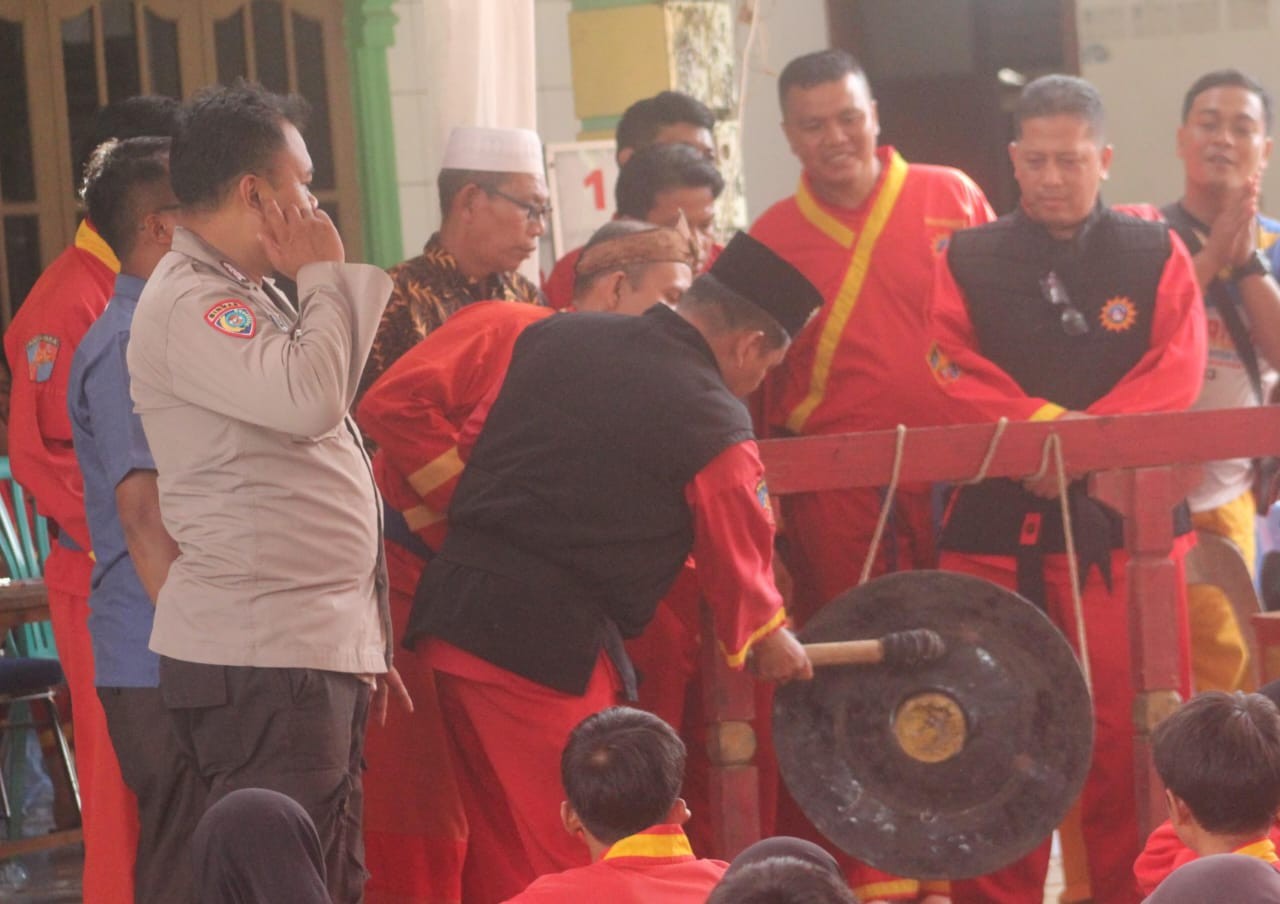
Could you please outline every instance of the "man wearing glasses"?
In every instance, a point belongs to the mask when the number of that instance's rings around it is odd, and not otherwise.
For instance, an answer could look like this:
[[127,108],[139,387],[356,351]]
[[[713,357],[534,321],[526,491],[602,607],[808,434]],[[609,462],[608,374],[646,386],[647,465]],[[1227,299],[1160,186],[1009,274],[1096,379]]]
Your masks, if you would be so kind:
[[441,229],[430,237],[421,254],[389,269],[395,288],[381,322],[359,388],[358,399],[391,364],[462,307],[478,300],[499,300],[543,304],[539,288],[515,270],[537,250],[537,240],[545,232],[550,211],[540,138],[530,130],[457,126],[451,131],[437,181],[442,215]]
[[[953,421],[1036,420],[1186,409],[1197,398],[1205,367],[1205,324],[1194,267],[1182,242],[1165,227],[1102,206],[1098,195],[1113,153],[1105,141],[1102,102],[1093,86],[1078,78],[1053,74],[1027,85],[1014,111],[1015,139],[1009,150],[1022,197],[1019,209],[988,225],[956,233],[937,267],[931,315],[930,367],[950,398]],[[1126,564],[1119,514],[1088,496],[1085,480],[1076,479],[1069,489],[1095,703],[1095,756],[1082,798],[1082,821],[1094,899],[1101,904],[1133,904],[1142,899],[1131,870],[1140,847],[1134,794]],[[960,489],[952,500],[941,543],[940,567],[976,575],[1017,590],[1037,603],[1074,639],[1073,604],[1054,472],[1035,480],[994,479]],[[1040,849],[996,874],[951,884],[956,902],[1040,902],[1049,858],[1049,838]],[[1184,509],[1179,532],[1190,530]]]

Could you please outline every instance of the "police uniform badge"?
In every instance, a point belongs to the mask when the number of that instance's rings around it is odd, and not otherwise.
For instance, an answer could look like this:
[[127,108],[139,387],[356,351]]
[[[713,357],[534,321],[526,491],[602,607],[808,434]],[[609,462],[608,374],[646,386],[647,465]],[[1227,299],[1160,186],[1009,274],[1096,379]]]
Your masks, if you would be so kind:
[[60,341],[57,337],[45,334],[32,337],[26,344],[26,353],[28,364],[28,374],[31,382],[36,383],[48,381],[51,377],[60,347]]
[[219,263],[226,273],[234,280],[246,286],[253,285],[247,276],[229,261],[223,260]]
[[1108,299],[1103,306],[1099,317],[1102,327],[1111,332],[1123,332],[1131,328],[1137,319],[1137,311],[1132,302],[1126,297],[1119,296]]
[[232,336],[246,339],[251,338],[256,334],[256,320],[252,311],[244,302],[234,299],[227,299],[216,304],[206,311],[204,317],[207,323],[217,330]]

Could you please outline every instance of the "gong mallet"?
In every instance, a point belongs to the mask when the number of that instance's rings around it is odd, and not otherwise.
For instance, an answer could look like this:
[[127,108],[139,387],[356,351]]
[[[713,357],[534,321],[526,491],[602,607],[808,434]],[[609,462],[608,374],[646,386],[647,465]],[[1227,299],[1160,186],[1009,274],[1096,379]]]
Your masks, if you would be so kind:
[[882,664],[892,667],[911,667],[940,658],[946,651],[946,644],[938,633],[929,629],[913,629],[887,634],[878,639],[804,644],[804,649],[814,667],[845,665],[865,665]]

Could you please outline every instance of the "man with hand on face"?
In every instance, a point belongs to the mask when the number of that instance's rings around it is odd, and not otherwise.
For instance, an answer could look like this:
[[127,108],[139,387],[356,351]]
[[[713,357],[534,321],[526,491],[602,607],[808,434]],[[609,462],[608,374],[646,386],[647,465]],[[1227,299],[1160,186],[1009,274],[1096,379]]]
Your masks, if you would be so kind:
[[[1192,263],[1181,241],[1164,226],[1104,207],[1098,192],[1111,160],[1101,100],[1093,86],[1075,77],[1051,74],[1026,85],[1014,111],[1015,139],[1009,150],[1022,198],[1019,209],[988,225],[956,233],[938,264],[930,319],[931,363],[955,424],[999,419],[1036,420],[1186,409],[1199,393],[1205,358],[1204,318]],[[1130,868],[1140,848],[1136,812],[1127,576],[1121,517],[1088,495],[1084,479],[1070,481],[1069,495],[1095,707],[1094,760],[1081,800],[1081,819],[1094,900],[1102,904],[1134,904],[1141,899]],[[991,479],[956,490],[940,542],[942,568],[975,575],[1014,589],[1044,608],[1074,644],[1077,633],[1055,471],[1033,480]],[[1050,839],[1041,848],[993,875],[950,883],[956,904],[1042,902]]]
[[421,254],[389,269],[395,287],[381,322],[360,385],[357,399],[397,359],[461,308],[476,301],[499,300],[543,304],[540,289],[516,271],[537,250],[537,240],[546,230],[549,207],[540,137],[531,130],[457,126],[450,133],[437,183],[442,219],[440,230],[429,238]]
[[[674,308],[658,304],[638,318],[589,313],[552,317],[523,330],[497,398],[478,407],[459,442],[467,464],[450,505],[450,534],[422,576],[405,642],[422,643],[435,675],[474,845],[483,842],[492,856],[481,858],[489,886],[476,902],[508,898],[540,874],[585,864],[585,852],[557,829],[555,768],[567,734],[582,718],[616,703],[620,691],[634,700],[634,676],[621,639],[641,633],[691,552],[730,665],[740,668],[751,651],[757,672],[768,681],[809,677],[812,665],[789,631],[770,568],[773,530],[768,494],[746,410],[741,401],[776,363],[821,299],[799,273],[746,235],[738,235],[708,273],[698,277]],[[468,454],[475,423],[484,425]]]
[[[1203,292],[1208,323],[1209,361],[1195,410],[1264,405],[1275,382],[1275,367],[1280,361],[1280,288],[1273,274],[1280,261],[1280,223],[1259,213],[1260,181],[1271,151],[1272,99],[1264,87],[1238,70],[1220,70],[1204,75],[1190,87],[1183,102],[1183,120],[1177,132],[1177,150],[1184,167],[1183,197],[1160,211],[1191,252],[1197,279]],[[1187,588],[1193,673],[1196,690],[1235,690],[1250,685],[1249,650],[1229,600],[1217,586],[1198,584]],[[1224,536],[1236,544],[1252,574],[1256,552],[1254,483],[1256,466],[1246,458],[1204,463],[1202,482],[1187,497],[1195,528]]]
[[[386,533],[393,627],[398,637],[405,631],[414,592],[424,566],[441,545],[447,532],[449,503],[464,465],[458,454],[459,433],[476,407],[503,382],[516,339],[526,326],[552,315],[550,308],[491,301],[468,305],[392,365],[361,399],[357,416],[362,430],[378,445],[372,464],[386,507]],[[483,857],[472,856],[473,870],[464,871],[467,835],[456,783],[445,752],[444,728],[436,701],[435,677],[421,655],[412,652],[400,654],[400,671],[417,706],[412,714],[391,712],[385,726],[370,733],[366,750],[366,849],[370,871],[369,900],[473,900],[473,875],[493,868]],[[688,229],[666,229],[628,221],[608,223],[593,236],[579,262],[576,302],[581,311],[604,311],[637,316],[658,302],[674,303],[689,286],[697,253]]]
[[[162,518],[179,551],[160,590],[150,648],[160,654],[160,690],[183,749],[198,767],[212,803],[239,787],[260,787],[286,794],[306,808],[322,838],[330,893],[335,902],[358,902],[365,882],[361,838],[361,759],[366,717],[385,708],[388,684],[403,694],[392,660],[379,498],[358,429],[347,415],[392,282],[376,267],[345,263],[342,239],[309,190],[314,170],[300,130],[305,102],[244,83],[200,93],[186,111],[170,154],[171,182],[184,211],[171,248],[140,295],[128,348],[132,395],[157,467]],[[297,281],[300,304],[296,309],[266,276],[274,271]]]

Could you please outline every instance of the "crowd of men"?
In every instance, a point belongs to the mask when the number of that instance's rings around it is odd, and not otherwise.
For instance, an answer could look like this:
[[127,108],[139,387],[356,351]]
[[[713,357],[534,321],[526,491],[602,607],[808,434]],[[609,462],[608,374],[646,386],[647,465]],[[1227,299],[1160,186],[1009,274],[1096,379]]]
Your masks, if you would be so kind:
[[[102,112],[85,176],[86,221],[21,306],[4,338],[13,380],[9,442],[13,468],[57,533],[45,571],[57,644],[71,690],[83,805],[86,902],[180,902],[238,887],[299,901],[692,901],[1037,902],[1042,901],[1050,842],[996,874],[950,883],[887,875],[829,846],[777,782],[766,719],[759,719],[762,828],[790,838],[729,865],[694,857],[709,843],[697,667],[700,645],[717,643],[731,667],[753,669],[766,700],[774,683],[812,678],[813,667],[791,631],[859,579],[885,499],[876,489],[770,496],[755,440],[940,424],[1054,419],[1265,404],[1280,357],[1280,224],[1259,214],[1260,177],[1271,151],[1271,95],[1234,69],[1208,73],[1188,90],[1176,139],[1186,182],[1171,205],[1110,208],[1099,197],[1112,158],[1100,96],[1081,78],[1049,75],[1026,85],[1013,113],[1018,209],[997,219],[978,185],[957,169],[911,163],[883,144],[871,84],[848,53],[824,50],[792,60],[778,78],[783,132],[804,171],[796,191],[722,246],[711,230],[719,177],[709,109],[673,91],[635,103],[618,124],[617,217],[558,263],[541,289],[517,273],[547,226],[548,196],[539,136],[524,130],[457,127],[438,178],[442,223],[420,254],[388,271],[346,260],[341,236],[311,194],[305,106],[247,83],[204,91],[187,104],[142,97]],[[1095,706],[1095,753],[1079,810],[1080,881],[1099,904],[1134,904],[1163,879],[1179,863],[1236,851],[1275,862],[1265,820],[1206,817],[1196,800],[1232,799],[1192,766],[1168,765],[1172,825],[1144,852],[1137,831],[1125,557],[1120,518],[1074,474],[1068,488]],[[939,518],[936,487],[901,487],[873,573],[939,566],[1010,586],[1044,609],[1074,642],[1078,632],[1055,474],[988,480],[956,489]],[[1247,648],[1225,597],[1200,585],[1179,600],[1185,692],[1248,690]],[[1174,520],[1178,568],[1196,527],[1233,539],[1253,567],[1253,463],[1216,462]],[[1266,698],[1221,696],[1185,716],[1260,726],[1228,771],[1260,749],[1242,799],[1280,803],[1280,715]],[[1165,747],[1183,749],[1228,734],[1211,726]]]

